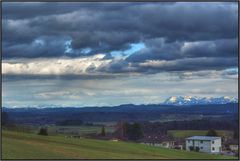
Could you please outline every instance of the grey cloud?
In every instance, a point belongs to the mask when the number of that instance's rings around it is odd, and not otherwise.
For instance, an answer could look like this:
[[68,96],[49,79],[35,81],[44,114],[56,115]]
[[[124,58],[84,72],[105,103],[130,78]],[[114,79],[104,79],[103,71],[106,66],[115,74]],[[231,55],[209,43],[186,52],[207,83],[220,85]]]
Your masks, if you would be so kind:
[[166,71],[195,71],[211,69],[220,70],[230,67],[236,67],[237,65],[237,60],[234,58],[208,58],[204,57],[202,58],[188,58],[170,61],[151,61],[145,62],[140,64],[143,69],[143,70],[147,70]]
[[[116,105],[130,103],[138,104],[159,103],[163,101],[168,97],[174,95],[191,95],[193,94],[199,96],[222,96],[222,91],[229,91],[224,95],[232,96],[236,96],[238,92],[237,87],[237,80],[225,80],[212,78],[208,78],[180,81],[173,75],[169,77],[169,73],[158,73],[160,74],[148,75],[142,75],[112,79],[100,79],[102,80],[94,79],[88,80],[74,79],[70,82],[64,79],[49,79],[48,81],[40,79],[39,80],[25,79],[8,82],[3,82],[3,105],[13,106],[20,105],[27,105],[31,106],[44,103],[49,104],[72,106],[86,106],[93,105],[95,106],[104,104],[105,105]],[[39,93],[42,97],[44,93],[48,93],[52,94],[51,101],[47,98],[39,97]],[[59,99],[56,92],[60,92],[63,97]],[[75,94],[79,95],[77,99],[74,98]],[[168,81],[172,79],[176,81]],[[72,97],[69,97],[69,93]]]
[[[68,56],[80,56],[84,53],[78,52],[87,47],[93,49],[87,54],[95,54],[101,52],[107,53],[116,50],[124,50],[128,48],[131,43],[146,42],[149,40],[162,38],[166,40],[166,43],[175,43],[175,46],[182,42],[201,41],[223,39],[231,39],[237,37],[237,4],[229,3],[165,3],[145,3],[75,3],[71,4],[61,3],[24,3],[21,5],[16,4],[4,3],[3,8],[3,42],[8,45],[3,45],[3,58],[8,58],[12,56],[7,53],[8,49],[17,46],[30,43],[42,36],[48,37],[52,37],[63,40],[63,36],[72,38],[72,47],[76,50],[74,54]],[[31,52],[24,52],[19,48],[18,57],[33,57]],[[160,59],[174,59],[175,54],[170,53],[160,57]],[[49,55],[62,56],[62,51],[58,54],[56,53]],[[142,52],[150,53],[150,57],[154,57],[151,52],[147,50]],[[52,46],[51,50],[62,45],[57,46]],[[166,46],[164,50],[172,50]],[[47,58],[48,53],[42,56]],[[40,55],[36,55],[36,57],[41,57]]]
[[[151,74],[161,72],[174,72],[191,71],[212,70],[217,70],[217,71],[226,69],[227,68],[233,68],[237,66],[237,59],[233,57],[227,58],[219,57],[221,58],[213,57],[201,57],[197,58],[186,58],[174,60],[153,60],[142,62],[130,62],[123,60],[117,61],[113,61],[107,65],[97,70],[112,73],[140,73]],[[236,73],[236,71],[226,71],[225,73],[228,75],[232,73]],[[206,73],[202,73],[203,75],[207,75]]]
[[189,45],[185,51],[183,51],[183,54],[187,56],[185,57],[199,57],[203,56],[210,57],[237,57],[238,52],[237,51],[237,39],[225,39],[223,40],[210,41],[202,42],[196,42]]
[[65,55],[65,43],[64,38],[62,39],[56,39],[52,37],[40,37],[42,38],[35,39],[33,42],[29,43],[19,44],[13,45],[3,44],[3,48],[5,48],[5,55],[8,57],[14,58],[19,57],[26,57],[30,58],[41,57],[54,57],[57,55],[61,56]]
[[152,39],[148,40],[145,42],[146,48],[143,49],[135,53],[127,58],[127,61],[132,62],[143,62],[146,60],[172,60],[184,58],[211,57],[236,57],[238,56],[237,47],[237,39],[223,39],[210,41],[206,41],[184,42],[167,42],[162,38],[158,39]]
[[179,59],[183,57],[182,53],[180,51],[181,46],[182,48],[183,42],[170,42],[172,43],[166,42],[164,38],[157,38],[155,39],[149,39],[145,41],[145,44],[146,48],[144,48],[137,52],[129,56],[126,60],[130,62],[143,62],[146,60],[172,60]]

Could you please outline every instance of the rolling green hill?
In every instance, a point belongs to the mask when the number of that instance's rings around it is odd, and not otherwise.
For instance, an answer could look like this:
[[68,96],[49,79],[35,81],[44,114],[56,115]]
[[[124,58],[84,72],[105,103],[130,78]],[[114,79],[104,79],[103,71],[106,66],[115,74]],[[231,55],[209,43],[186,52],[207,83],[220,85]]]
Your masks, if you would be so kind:
[[167,149],[155,147],[134,143],[107,141],[88,139],[83,138],[79,139],[73,138],[66,138],[63,136],[41,136],[34,134],[24,133],[20,133],[7,131],[3,131],[3,135],[2,142],[3,145],[2,154],[3,159],[234,159],[234,157],[225,156],[219,155],[213,155],[202,153],[181,151],[179,150]]

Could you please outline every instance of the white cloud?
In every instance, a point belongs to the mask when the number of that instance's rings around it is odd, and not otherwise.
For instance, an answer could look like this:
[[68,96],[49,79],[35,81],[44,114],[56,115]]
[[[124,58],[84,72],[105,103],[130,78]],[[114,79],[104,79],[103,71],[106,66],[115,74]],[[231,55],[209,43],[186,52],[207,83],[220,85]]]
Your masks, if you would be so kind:
[[174,61],[159,60],[148,60],[144,62],[139,64],[140,66],[145,67],[153,67],[157,68],[164,67],[170,65],[174,65]]
[[53,58],[45,59],[47,58],[42,59],[38,58],[39,59],[30,59],[18,60],[14,60],[14,62],[8,61],[3,61],[2,66],[2,74],[14,74],[19,75],[23,74],[28,75],[63,75],[70,74],[77,75],[88,74],[89,70],[91,70],[91,72],[97,72],[97,69],[107,65],[113,60],[105,59],[103,59],[105,55],[103,54],[99,54],[92,56],[88,57],[71,59],[69,58]]

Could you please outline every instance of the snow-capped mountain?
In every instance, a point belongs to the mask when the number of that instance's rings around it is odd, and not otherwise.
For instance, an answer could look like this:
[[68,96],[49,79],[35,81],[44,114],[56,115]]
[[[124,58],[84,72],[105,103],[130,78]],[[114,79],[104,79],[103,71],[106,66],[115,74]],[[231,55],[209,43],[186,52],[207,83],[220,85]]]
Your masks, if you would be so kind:
[[215,98],[213,97],[204,97],[186,96],[172,96],[165,100],[163,104],[172,105],[189,105],[206,104],[222,104],[233,103],[237,103],[238,101],[238,99],[234,97],[229,97],[227,96]]

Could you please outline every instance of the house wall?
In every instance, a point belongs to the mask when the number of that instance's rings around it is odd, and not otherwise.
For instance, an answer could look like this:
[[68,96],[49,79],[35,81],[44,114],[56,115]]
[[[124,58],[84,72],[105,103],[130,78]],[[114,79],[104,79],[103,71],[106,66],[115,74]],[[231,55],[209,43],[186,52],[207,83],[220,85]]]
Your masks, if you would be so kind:
[[[211,141],[211,153],[219,153],[223,150],[220,149],[222,149],[221,144],[221,139],[217,139],[213,141],[215,142],[213,144]],[[214,147],[214,151],[213,149]]]
[[[201,152],[214,153],[220,153],[221,151],[221,139],[217,139],[213,141],[215,142],[214,143],[211,141],[206,140],[200,141],[202,140],[186,140],[186,150],[189,151],[190,151],[190,148],[188,147],[193,146],[195,147],[193,148],[199,147],[199,151]],[[194,141],[194,143],[192,142]]]
[[[201,152],[205,152],[210,153],[211,151],[211,142],[209,141],[204,140],[201,142],[200,140],[186,140],[186,150],[189,151],[190,151],[190,148],[188,147],[193,146],[194,146],[194,148],[199,147],[199,151]],[[193,145],[193,141],[194,141],[194,145]]]

